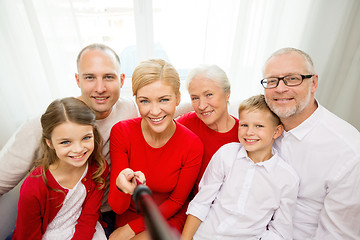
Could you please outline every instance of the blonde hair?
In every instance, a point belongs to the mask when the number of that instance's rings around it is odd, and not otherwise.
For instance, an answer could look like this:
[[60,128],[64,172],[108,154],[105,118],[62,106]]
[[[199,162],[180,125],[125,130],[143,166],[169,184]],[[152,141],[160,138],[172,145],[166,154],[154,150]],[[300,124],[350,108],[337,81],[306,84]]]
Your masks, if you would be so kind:
[[90,125],[93,127],[94,141],[94,149],[88,160],[88,163],[97,165],[97,169],[93,174],[92,178],[95,183],[99,184],[99,189],[105,188],[105,180],[101,176],[104,172],[106,168],[106,161],[102,155],[101,150],[101,138],[99,133],[95,124],[95,114],[85,103],[78,99],[72,97],[54,100],[48,107],[45,113],[41,117],[42,132],[41,147],[43,151],[42,158],[35,162],[35,167],[42,166],[42,177],[46,185],[49,187],[47,182],[46,173],[50,165],[59,160],[54,149],[49,147],[46,140],[51,141],[51,136],[54,129],[61,124],[67,122],[71,122],[83,125]]
[[272,119],[275,125],[279,125],[282,123],[281,122],[278,116],[273,112],[271,110],[267,104],[265,100],[265,99],[264,95],[260,94],[261,95],[256,95],[249,98],[241,102],[240,106],[239,104],[238,113],[240,118],[240,113],[243,111],[251,111],[258,110],[267,111],[271,113]]
[[164,60],[160,59],[152,59],[145,61],[141,62],[135,69],[132,76],[132,87],[133,95],[136,96],[139,89],[143,87],[156,81],[162,81],[172,87],[174,91],[177,96],[179,95],[180,84],[180,80],[179,75],[176,69],[169,63]]

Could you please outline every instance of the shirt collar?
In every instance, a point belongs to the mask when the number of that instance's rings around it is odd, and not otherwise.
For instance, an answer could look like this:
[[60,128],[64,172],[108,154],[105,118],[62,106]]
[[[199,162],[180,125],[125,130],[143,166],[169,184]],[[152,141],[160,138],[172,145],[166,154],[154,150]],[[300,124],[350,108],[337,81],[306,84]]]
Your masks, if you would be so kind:
[[290,135],[292,135],[300,141],[310,132],[312,131],[312,130],[320,120],[323,113],[323,107],[319,104],[317,100],[316,101],[316,102],[318,106],[314,113],[298,126],[296,128],[292,129],[289,131],[283,131],[283,136],[286,137]]
[[237,159],[247,159],[245,160],[252,162],[250,163],[259,166],[263,166],[268,172],[272,172],[276,167],[277,164],[279,160],[278,151],[274,148],[272,148],[272,152],[273,156],[269,159],[263,162],[258,163],[254,163],[248,156],[247,152],[243,146],[240,149],[240,150],[237,155]]

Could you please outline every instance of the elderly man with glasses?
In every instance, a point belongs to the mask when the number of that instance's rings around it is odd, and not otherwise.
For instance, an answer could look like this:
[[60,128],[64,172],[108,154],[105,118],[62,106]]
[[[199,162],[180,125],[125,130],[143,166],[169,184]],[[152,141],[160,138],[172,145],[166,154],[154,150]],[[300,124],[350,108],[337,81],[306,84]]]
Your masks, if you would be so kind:
[[264,79],[260,81],[263,87],[267,103],[273,112],[279,116],[284,126],[285,132],[275,141],[275,146],[283,157],[297,172],[300,178],[300,185],[296,209],[293,217],[294,229],[294,239],[342,239],[360,239],[360,226],[359,222],[360,212],[360,134],[358,130],[320,105],[314,95],[318,87],[318,76],[315,72],[313,63],[309,55],[300,50],[291,48],[283,48],[272,54],[265,64],[264,71]]

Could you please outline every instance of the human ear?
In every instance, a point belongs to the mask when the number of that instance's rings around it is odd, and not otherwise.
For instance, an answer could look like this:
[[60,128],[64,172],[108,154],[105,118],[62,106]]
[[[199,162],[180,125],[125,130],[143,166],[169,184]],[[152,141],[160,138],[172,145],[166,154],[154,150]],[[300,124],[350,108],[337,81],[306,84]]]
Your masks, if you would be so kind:
[[316,90],[318,86],[318,76],[316,73],[312,78],[312,88],[311,92],[314,93],[315,93]]
[[176,105],[177,107],[180,103],[181,99],[181,94],[179,91],[178,94],[176,96]]
[[228,91],[225,92],[226,100],[226,102],[229,102],[230,94],[231,93],[229,89]]
[[75,76],[76,82],[79,88],[80,88],[80,84],[79,77],[78,73],[75,73]]
[[45,139],[46,143],[50,149],[54,149],[53,144],[52,146],[51,140],[47,139]]
[[121,73],[119,77],[120,77],[120,87],[121,89],[124,83],[125,78],[125,74],[123,73]]
[[282,124],[280,124],[276,126],[273,137],[274,140],[279,137],[282,133],[284,129],[284,128]]

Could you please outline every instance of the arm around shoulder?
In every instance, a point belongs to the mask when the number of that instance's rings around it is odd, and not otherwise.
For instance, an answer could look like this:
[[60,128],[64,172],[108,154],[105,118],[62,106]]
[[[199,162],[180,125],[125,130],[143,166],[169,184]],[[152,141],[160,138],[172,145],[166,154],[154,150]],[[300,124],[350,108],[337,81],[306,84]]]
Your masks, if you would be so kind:
[[13,188],[24,178],[31,168],[34,161],[35,160],[41,157],[40,142],[42,131],[40,120],[40,116],[29,120],[19,127],[19,128],[12,136],[3,148],[0,153],[0,196],[11,190]]

